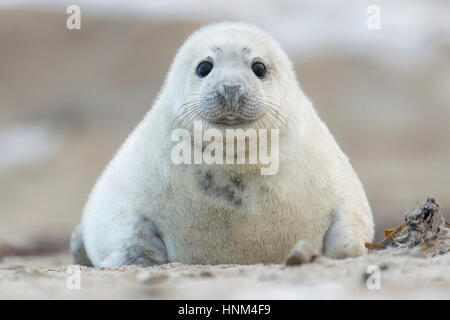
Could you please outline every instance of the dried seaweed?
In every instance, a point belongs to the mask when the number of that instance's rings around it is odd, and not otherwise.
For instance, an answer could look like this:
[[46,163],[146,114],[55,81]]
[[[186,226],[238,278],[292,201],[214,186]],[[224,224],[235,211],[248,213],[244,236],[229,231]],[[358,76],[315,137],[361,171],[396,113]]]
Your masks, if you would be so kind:
[[411,210],[405,214],[405,220],[397,229],[385,229],[385,239],[380,243],[366,243],[365,245],[368,249],[370,253],[379,252],[385,250],[395,254],[415,253],[419,252],[423,255],[429,257],[446,253],[450,251],[450,224],[445,222],[443,215],[436,201],[432,198],[428,198],[426,203]]

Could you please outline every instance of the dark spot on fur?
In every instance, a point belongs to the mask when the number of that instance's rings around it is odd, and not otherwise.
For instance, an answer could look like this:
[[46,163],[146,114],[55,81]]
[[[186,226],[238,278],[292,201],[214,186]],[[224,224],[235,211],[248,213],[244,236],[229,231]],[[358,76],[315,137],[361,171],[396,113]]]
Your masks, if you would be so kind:
[[152,240],[151,236],[147,233],[141,228],[142,229],[139,229],[138,233],[138,237],[142,239],[147,241],[151,241]]
[[231,179],[231,180],[238,190],[242,191],[244,188],[244,184],[243,186],[242,181],[240,177],[238,176],[233,176]]
[[212,189],[213,187],[213,179],[212,175],[210,171],[207,171],[204,175],[204,177],[200,183],[200,186],[203,191],[208,191]]
[[224,187],[216,190],[221,194],[229,201],[232,202],[234,200],[235,194],[234,190],[232,190],[231,191],[230,186],[227,185]]
[[209,170],[203,173],[199,170],[198,174],[199,178],[199,184],[201,189],[206,195],[221,198],[234,205],[239,207],[242,206],[242,199],[240,193],[244,188],[242,183],[239,177],[231,177],[231,184],[219,185],[220,181],[216,181],[215,177]]

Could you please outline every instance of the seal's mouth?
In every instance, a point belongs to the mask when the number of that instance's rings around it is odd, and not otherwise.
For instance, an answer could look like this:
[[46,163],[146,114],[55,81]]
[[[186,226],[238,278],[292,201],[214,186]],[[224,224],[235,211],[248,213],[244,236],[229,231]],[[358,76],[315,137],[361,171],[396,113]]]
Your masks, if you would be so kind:
[[239,115],[230,113],[221,116],[209,121],[211,122],[219,124],[229,125],[230,126],[247,122],[252,121],[249,119],[247,119]]

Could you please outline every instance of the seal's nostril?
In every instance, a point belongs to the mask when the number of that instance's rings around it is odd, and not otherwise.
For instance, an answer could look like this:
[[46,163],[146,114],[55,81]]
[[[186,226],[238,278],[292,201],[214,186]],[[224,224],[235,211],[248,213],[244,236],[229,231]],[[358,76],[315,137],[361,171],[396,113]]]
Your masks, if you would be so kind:
[[241,87],[241,85],[240,84],[228,85],[230,84],[225,84],[223,85],[225,94],[228,92],[231,92],[238,93]]
[[225,99],[229,107],[233,108],[236,106],[240,96],[240,91],[241,85],[239,84],[223,84],[223,92],[221,92],[221,93]]

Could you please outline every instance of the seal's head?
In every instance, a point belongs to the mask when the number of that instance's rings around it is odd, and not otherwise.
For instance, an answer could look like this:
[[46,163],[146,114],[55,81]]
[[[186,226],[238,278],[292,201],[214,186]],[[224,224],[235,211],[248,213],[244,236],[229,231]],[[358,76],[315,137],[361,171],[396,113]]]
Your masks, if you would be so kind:
[[165,94],[173,99],[174,117],[174,126],[190,128],[194,122],[200,120],[212,127],[224,128],[231,126],[237,126],[282,127],[287,116],[283,108],[283,99],[288,83],[296,83],[291,63],[280,47],[272,38],[262,31],[248,24],[222,22],[204,27],[192,34],[179,51],[175,59],[167,80],[173,91]]

